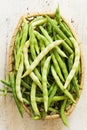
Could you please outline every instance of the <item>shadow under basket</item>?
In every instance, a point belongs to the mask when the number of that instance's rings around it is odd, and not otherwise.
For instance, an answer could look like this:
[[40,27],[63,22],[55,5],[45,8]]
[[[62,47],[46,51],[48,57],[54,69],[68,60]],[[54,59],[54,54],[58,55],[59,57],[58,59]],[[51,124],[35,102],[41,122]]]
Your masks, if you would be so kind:
[[[13,65],[14,57],[13,53],[14,55],[14,48],[16,35],[19,29],[22,24],[23,19],[25,18],[29,18],[38,16],[42,16],[46,15],[46,14],[30,14],[32,15],[27,14],[27,15],[22,16],[19,21],[17,26],[12,37],[10,46],[9,50],[8,63],[8,69],[11,77],[11,75],[13,70]],[[81,53],[81,74],[80,89],[80,96],[82,91],[83,87],[84,75],[84,63],[83,59],[82,52]],[[77,103],[79,99],[80,98],[76,98],[76,104],[74,103],[72,104],[66,112],[66,116],[69,116],[72,112],[76,106]],[[74,37],[77,41],[79,44],[79,41],[75,33],[71,27],[63,17],[62,18],[62,19],[67,25],[71,31]],[[47,115],[45,119],[51,119],[60,118],[60,115],[58,114],[54,114],[56,115]],[[30,110],[29,112],[29,108],[27,108],[27,105],[26,107],[24,103],[23,106],[26,112],[30,115],[31,115]],[[54,17],[56,15],[54,14],[47,13],[47,15],[51,16],[52,17]],[[81,51],[81,49],[79,50]]]

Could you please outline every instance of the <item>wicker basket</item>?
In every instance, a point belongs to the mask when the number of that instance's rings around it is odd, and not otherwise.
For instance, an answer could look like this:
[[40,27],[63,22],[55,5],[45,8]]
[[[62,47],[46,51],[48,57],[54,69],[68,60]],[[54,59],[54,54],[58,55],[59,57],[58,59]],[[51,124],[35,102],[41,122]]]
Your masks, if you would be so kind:
[[[30,14],[32,15],[27,14],[27,15],[22,16],[19,21],[17,26],[12,37],[12,38],[9,50],[8,63],[8,69],[10,73],[10,77],[11,76],[13,69],[13,58],[14,60],[13,55],[14,45],[15,41],[14,43],[16,35],[21,25],[24,18],[27,18],[39,16],[43,16],[46,14]],[[83,88],[84,74],[84,65],[82,53],[81,51],[81,75],[80,90],[80,95],[81,93],[81,92]],[[67,116],[71,114],[71,113],[74,109],[78,101],[78,97],[76,100],[76,104],[73,103],[70,107],[66,112],[66,114]],[[79,43],[80,43],[75,33],[71,27],[63,17],[62,18],[66,24],[67,24],[71,31],[74,37],[78,42]],[[57,114],[55,115],[50,115],[46,116],[45,120],[46,119],[50,119],[59,118],[61,117]],[[23,106],[26,112],[30,115],[31,115],[31,114],[28,108],[23,104]],[[50,16],[53,17],[55,16],[55,14],[46,13]]]

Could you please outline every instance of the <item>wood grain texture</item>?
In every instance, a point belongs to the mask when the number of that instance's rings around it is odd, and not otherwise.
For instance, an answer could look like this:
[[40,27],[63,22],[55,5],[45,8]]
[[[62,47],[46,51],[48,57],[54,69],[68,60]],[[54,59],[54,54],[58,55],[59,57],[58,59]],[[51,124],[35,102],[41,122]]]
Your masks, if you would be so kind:
[[[47,130],[87,130],[87,81],[86,83],[87,77],[87,42],[87,20],[86,11],[87,1],[85,0],[38,0],[8,0],[0,0],[0,53],[1,51],[0,58],[0,79],[3,79],[5,76],[5,74],[7,67],[6,68],[8,50],[12,35],[20,17],[21,16],[27,12],[30,13],[52,12],[55,11],[56,8],[58,4],[59,3],[62,15],[65,16],[65,17],[69,23],[73,26],[80,40],[84,58],[85,64],[85,75],[84,88],[82,94],[78,103],[74,111],[68,119],[70,127],[68,128],[67,128],[62,124],[61,120],[58,120],[56,119],[52,121],[51,120],[45,121],[33,121],[25,112],[23,120],[22,118],[21,118],[13,100],[11,96],[6,97],[8,98],[0,97],[0,130]],[[0,87],[3,87],[1,83],[0,82]]]

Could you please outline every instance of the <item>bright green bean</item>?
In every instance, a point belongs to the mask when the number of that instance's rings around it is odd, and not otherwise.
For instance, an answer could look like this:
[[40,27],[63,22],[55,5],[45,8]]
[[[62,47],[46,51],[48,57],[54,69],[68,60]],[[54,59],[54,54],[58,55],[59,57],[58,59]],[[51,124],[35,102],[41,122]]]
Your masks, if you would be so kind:
[[60,100],[64,100],[68,97],[64,96],[54,96],[52,100],[53,102],[62,101]]
[[52,42],[52,40],[50,36],[49,36],[47,31],[41,26],[39,26],[39,27],[43,34],[46,38],[48,41],[48,42]]
[[60,10],[58,5],[58,8],[56,10],[56,16],[55,17],[58,24],[60,25],[61,21]]
[[[64,40],[62,45],[66,51],[70,53],[70,54],[74,52],[73,51]],[[56,36],[59,40],[63,40],[62,39],[57,33],[57,36]]]
[[69,72],[71,70],[73,65],[74,59],[74,53],[73,53],[69,56],[68,60],[68,64]]
[[47,31],[49,35],[51,35],[53,30],[53,29],[50,23],[48,21],[46,28]]
[[63,82],[64,82],[64,78],[63,77],[61,71],[59,67],[59,65],[56,59],[54,54],[51,54],[52,58],[53,64],[58,75]]
[[12,74],[11,83],[13,95],[15,102],[20,113],[23,118],[23,107],[20,101],[18,100],[17,95],[15,88],[15,78],[14,74]]
[[22,31],[20,29],[16,36],[15,42],[16,54],[17,52],[20,47],[22,35]]
[[28,19],[32,25],[33,22],[39,21],[37,20],[41,20],[45,17],[41,16],[39,16],[35,17],[33,16],[29,18]]
[[43,19],[37,20],[31,23],[32,27],[34,27],[40,25],[41,25],[47,22],[47,19],[45,18],[41,18]]
[[36,57],[35,47],[36,41],[33,31],[33,27],[31,25],[29,28],[30,41],[30,49],[31,55],[33,59],[33,61]]
[[53,89],[54,85],[54,82],[50,87],[48,91],[48,97],[50,95]]
[[[40,41],[40,46],[42,52],[45,48],[44,42],[41,38]],[[41,71],[42,73],[42,69],[46,59],[46,56],[42,58],[44,59],[41,60]]]
[[67,37],[68,37],[72,36],[69,29],[69,32],[66,27],[65,27],[61,21],[61,19],[59,7],[56,9],[56,21],[58,22],[59,26],[64,33],[64,35],[65,33]]
[[[37,76],[40,81],[42,80],[41,77],[41,75],[37,67],[36,69],[35,67],[34,72],[36,76]],[[33,62],[31,58],[29,56],[29,63],[32,64],[32,62]]]
[[21,60],[18,70],[16,78],[16,90],[17,98],[22,102],[23,102],[21,90],[20,86],[21,88],[21,78],[23,71],[23,53],[21,56]]
[[48,107],[48,96],[47,83],[47,72],[49,64],[50,64],[51,56],[49,56],[46,60],[44,66],[43,65],[42,76],[42,80],[43,90],[43,94],[44,104],[44,108],[47,113]]
[[21,80],[21,85],[25,88],[29,90],[32,88],[25,82],[26,81]]
[[[73,85],[75,88],[77,97],[79,97],[79,89],[80,87],[77,81],[76,75],[75,75],[72,80]],[[71,70],[73,65],[74,59],[74,54],[70,55],[70,56],[68,60],[68,62],[69,72]]]
[[36,37],[35,40],[36,38],[35,45],[35,50],[37,54],[37,56],[40,52],[38,43]]
[[65,27],[62,23],[61,21],[60,26],[60,27],[64,34],[66,34],[67,37],[71,37],[72,35],[71,34]]
[[57,60],[62,71],[66,80],[67,77],[68,75],[68,72],[65,62],[64,63],[61,57],[60,57],[56,51],[54,52],[55,56],[56,60]]
[[57,49],[58,55],[59,53],[61,57],[63,57],[67,58],[66,54],[58,47],[56,47],[56,51]]
[[25,18],[23,21],[23,25],[22,26],[23,28],[22,33],[21,46],[23,48],[28,36],[28,31],[29,27],[28,22]]
[[78,83],[77,79],[75,78],[77,77],[73,77],[72,81],[73,85],[75,88],[77,97],[79,98],[80,94],[79,92],[80,86]]
[[[67,99],[67,96],[54,96],[52,100],[52,102],[56,102]],[[43,97],[36,97],[36,101],[39,102],[43,102],[43,100],[44,102]]]
[[[36,58],[36,53],[39,54],[39,46],[38,46],[38,43],[36,38],[34,34],[34,30],[32,26],[29,27],[30,41],[31,44],[30,44],[30,48],[32,52],[32,49],[33,49],[33,52],[30,53],[32,54],[32,57],[34,59]],[[35,53],[35,52],[37,52]],[[33,56],[33,55],[35,55]]]
[[36,87],[37,87],[35,83],[33,81],[31,88],[31,96],[30,94],[31,98],[31,104],[33,109],[35,113],[35,115],[40,116],[40,113],[38,109],[35,96],[36,94]]
[[[34,31],[34,33],[39,41],[40,42],[39,45],[42,52],[45,48],[44,42],[43,39],[42,39],[37,31]],[[44,57],[41,61],[41,73],[42,71],[42,70],[46,57]]]
[[57,91],[57,85],[55,84],[52,91],[49,96],[48,101],[48,105],[49,107],[51,103],[53,98],[55,95]]
[[64,125],[68,126],[67,117],[66,119],[65,110],[67,100],[64,100],[61,106],[60,113],[61,118],[64,124]]
[[34,71],[35,74],[41,82],[42,79],[41,78],[41,75],[37,68],[35,68]]
[[62,21],[63,27],[64,25],[66,29],[71,35],[72,37],[73,35],[70,29],[65,22],[66,21]]
[[56,108],[49,107],[48,110],[54,113],[58,113],[58,110],[54,109]]
[[23,26],[22,31],[22,37],[20,47],[17,53],[16,58],[15,65],[15,69],[18,70],[20,62],[21,56],[22,51],[25,43],[27,39],[28,33],[28,23],[26,19],[24,19],[23,24],[22,28]]
[[9,82],[5,80],[0,80],[0,82],[1,82],[5,85],[9,87],[11,87],[11,86],[10,82]]

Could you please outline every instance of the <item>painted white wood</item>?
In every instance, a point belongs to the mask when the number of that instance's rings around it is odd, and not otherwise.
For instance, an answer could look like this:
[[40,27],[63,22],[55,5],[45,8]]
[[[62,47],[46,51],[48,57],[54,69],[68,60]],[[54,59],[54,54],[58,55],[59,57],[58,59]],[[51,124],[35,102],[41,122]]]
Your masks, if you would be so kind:
[[[11,96],[6,97],[8,98],[0,97],[0,130],[48,130],[87,130],[87,80],[87,53],[87,14],[86,16],[87,1],[85,0],[0,0],[0,79],[2,79],[5,77],[5,73],[7,68],[7,60],[8,50],[12,35],[19,19],[21,15],[22,15],[28,12],[28,13],[45,12],[54,12],[58,4],[59,3],[62,15],[66,18],[68,22],[72,25],[76,32],[81,42],[81,45],[83,52],[85,64],[85,75],[84,88],[82,94],[78,103],[74,111],[68,118],[69,126],[70,124],[69,128],[67,128],[62,124],[61,120],[55,119],[56,120],[37,121],[33,121],[25,112],[23,120],[22,118],[21,118],[13,100]],[[3,86],[0,82],[0,87],[4,87]]]

